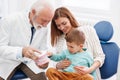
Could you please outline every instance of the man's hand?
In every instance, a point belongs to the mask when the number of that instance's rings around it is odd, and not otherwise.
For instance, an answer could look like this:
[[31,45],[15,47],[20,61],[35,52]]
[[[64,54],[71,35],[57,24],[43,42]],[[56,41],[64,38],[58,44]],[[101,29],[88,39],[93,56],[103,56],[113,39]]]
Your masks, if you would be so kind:
[[36,52],[41,54],[42,53],[38,50],[31,47],[23,47],[22,52],[22,54],[23,56],[31,59],[34,60],[38,59],[38,56],[35,55],[35,51]]
[[[23,56],[31,59],[35,61],[40,58],[39,57],[39,56],[35,54],[37,53],[38,54],[42,54],[40,51],[31,47],[24,47],[22,50],[22,54]],[[38,65],[36,62],[36,65],[40,68],[44,69],[48,67],[49,62],[47,63],[42,65]]]
[[39,68],[46,69],[48,66],[49,62],[47,63],[42,65],[38,65],[36,64]]

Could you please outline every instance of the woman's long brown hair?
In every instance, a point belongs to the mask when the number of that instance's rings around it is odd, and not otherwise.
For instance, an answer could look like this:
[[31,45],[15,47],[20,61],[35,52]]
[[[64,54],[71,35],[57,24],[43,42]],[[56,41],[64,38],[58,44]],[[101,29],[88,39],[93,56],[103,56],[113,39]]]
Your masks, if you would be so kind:
[[61,8],[57,8],[55,12],[54,16],[51,23],[51,43],[53,47],[57,42],[58,37],[62,35],[64,33],[62,31],[58,29],[56,25],[55,20],[61,17],[65,17],[69,19],[72,26],[72,27],[77,28],[79,25],[77,21],[72,14],[68,9],[64,7],[59,7]]

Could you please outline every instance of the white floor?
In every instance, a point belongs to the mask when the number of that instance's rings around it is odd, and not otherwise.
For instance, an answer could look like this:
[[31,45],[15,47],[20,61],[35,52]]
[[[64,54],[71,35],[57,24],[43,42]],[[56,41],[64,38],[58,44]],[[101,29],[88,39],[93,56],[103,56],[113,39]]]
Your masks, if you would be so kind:
[[116,75],[114,75],[108,79],[101,79],[104,80],[116,80]]
[[[107,79],[101,79],[104,80],[116,80],[116,75],[113,75],[111,78]],[[21,80],[31,80],[28,78],[26,79],[18,79]]]

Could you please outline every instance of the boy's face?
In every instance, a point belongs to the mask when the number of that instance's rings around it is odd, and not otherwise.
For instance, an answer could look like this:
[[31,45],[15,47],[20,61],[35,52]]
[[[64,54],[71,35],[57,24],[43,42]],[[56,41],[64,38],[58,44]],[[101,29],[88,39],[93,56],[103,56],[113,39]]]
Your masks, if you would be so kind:
[[76,44],[73,42],[69,43],[71,42],[67,42],[67,47],[70,53],[74,53],[73,54],[80,51],[82,48],[81,46]]

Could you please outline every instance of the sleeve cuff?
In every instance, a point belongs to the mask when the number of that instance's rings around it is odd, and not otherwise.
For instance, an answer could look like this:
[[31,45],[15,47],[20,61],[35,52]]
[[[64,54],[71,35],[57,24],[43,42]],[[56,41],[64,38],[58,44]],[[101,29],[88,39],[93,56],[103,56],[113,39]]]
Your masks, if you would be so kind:
[[17,59],[20,60],[23,58],[22,53],[22,48],[18,49],[17,53],[18,52],[16,56]]

